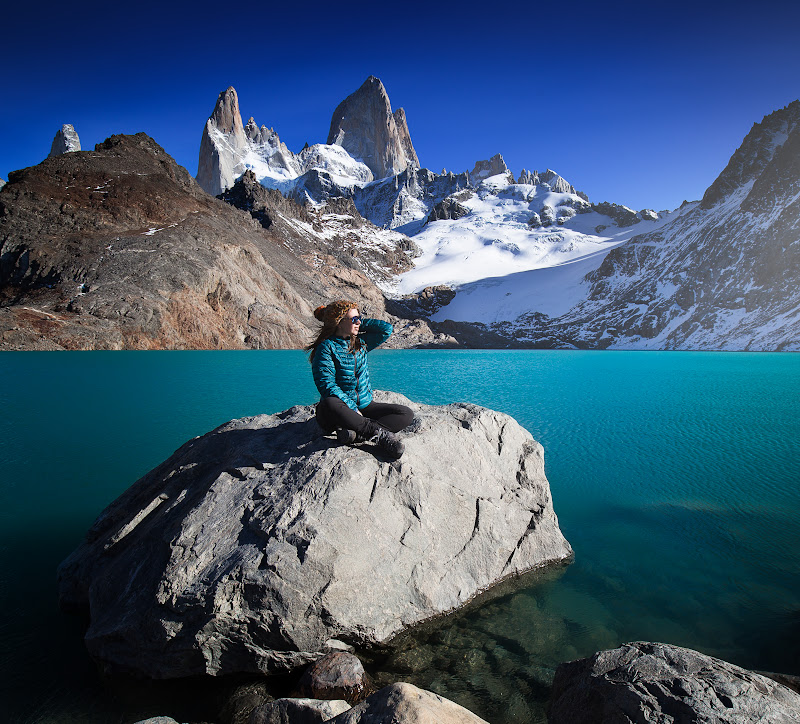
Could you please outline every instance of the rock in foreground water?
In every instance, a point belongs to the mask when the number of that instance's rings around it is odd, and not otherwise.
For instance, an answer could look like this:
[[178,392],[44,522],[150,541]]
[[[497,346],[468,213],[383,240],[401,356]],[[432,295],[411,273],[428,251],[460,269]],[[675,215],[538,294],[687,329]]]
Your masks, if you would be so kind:
[[635,642],[579,660],[563,664],[556,670],[549,724],[622,724],[658,722],[703,722],[723,724],[795,724],[800,721],[800,695],[765,677],[695,651],[666,644]]
[[304,673],[296,686],[299,696],[320,699],[342,699],[353,705],[375,691],[374,687],[361,662],[355,655],[345,652],[333,652],[314,662]]
[[402,435],[407,451],[399,461],[389,463],[374,446],[340,446],[318,429],[311,406],[297,406],[281,413],[235,420],[185,444],[166,461],[138,481],[102,513],[79,548],[59,568],[59,593],[63,608],[88,608],[90,622],[85,641],[91,654],[109,671],[134,672],[157,678],[241,672],[275,672],[303,666],[333,650],[381,644],[413,624],[453,610],[502,579],[569,558],[573,552],[558,527],[545,474],[542,447],[508,415],[472,405],[424,406],[392,393],[377,393],[376,399],[408,404],[417,418]]
[[283,698],[262,705],[252,711],[248,720],[248,724],[314,724],[331,720],[337,715],[350,709],[350,705],[342,700],[321,700],[301,698],[294,699]]
[[406,683],[397,683],[383,688],[359,704],[330,720],[331,724],[384,724],[390,722],[396,722],[404,724],[487,724],[483,719],[457,704],[436,694]]

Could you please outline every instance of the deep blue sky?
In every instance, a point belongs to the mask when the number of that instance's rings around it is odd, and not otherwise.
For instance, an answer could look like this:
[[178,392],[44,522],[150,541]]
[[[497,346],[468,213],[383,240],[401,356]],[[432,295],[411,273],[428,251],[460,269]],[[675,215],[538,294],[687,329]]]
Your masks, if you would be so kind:
[[4,72],[3,106],[0,110],[0,177],[7,179],[8,171],[41,162],[62,123],[73,123],[86,150],[113,133],[147,132],[194,175],[202,130],[220,91],[232,84],[238,91],[243,116],[274,128],[291,150],[326,139],[334,106],[372,74],[382,78],[394,107],[405,107],[413,142],[424,167],[462,171],[499,151],[516,175],[522,169],[554,169],[595,201],[607,200],[638,208],[668,209],[700,196],[725,165],[755,121],[800,97],[800,1],[735,2],[505,2],[471,6],[462,2],[368,2],[192,3],[18,2],[4,11],[0,36]]

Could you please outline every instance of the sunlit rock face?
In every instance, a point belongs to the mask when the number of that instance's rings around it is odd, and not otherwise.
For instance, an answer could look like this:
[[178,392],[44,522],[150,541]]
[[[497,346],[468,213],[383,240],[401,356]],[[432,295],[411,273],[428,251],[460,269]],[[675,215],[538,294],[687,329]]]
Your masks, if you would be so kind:
[[48,158],[62,154],[81,150],[81,146],[79,137],[72,124],[64,124],[55,135]]
[[419,168],[419,161],[411,141],[405,114],[402,108],[392,113],[391,105],[385,88],[378,78],[370,75],[360,88],[342,101],[333,113],[327,144],[342,146],[350,155],[366,164],[377,179],[393,176],[409,168]]

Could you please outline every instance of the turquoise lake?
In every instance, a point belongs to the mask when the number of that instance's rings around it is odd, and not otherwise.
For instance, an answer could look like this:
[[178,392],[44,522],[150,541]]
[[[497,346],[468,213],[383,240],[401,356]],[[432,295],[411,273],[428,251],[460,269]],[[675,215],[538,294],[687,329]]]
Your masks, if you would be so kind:
[[[396,391],[427,405],[466,400],[511,414],[544,446],[546,471],[562,531],[575,549],[575,562],[418,633],[389,657],[372,663],[380,680],[402,679],[433,690],[468,707],[491,722],[543,722],[548,682],[557,663],[635,640],[663,641],[696,649],[748,668],[800,675],[800,355],[757,353],[376,350],[370,356],[372,386]],[[1,683],[3,704],[11,722],[134,722],[148,715],[166,714],[183,721],[202,718],[191,684],[139,685],[134,692],[102,683],[82,644],[83,621],[57,610],[56,566],[72,550],[105,505],[190,438],[205,433],[229,419],[313,403],[317,397],[305,356],[299,351],[238,351],[234,352],[144,352],[4,353],[0,355],[0,529]]]

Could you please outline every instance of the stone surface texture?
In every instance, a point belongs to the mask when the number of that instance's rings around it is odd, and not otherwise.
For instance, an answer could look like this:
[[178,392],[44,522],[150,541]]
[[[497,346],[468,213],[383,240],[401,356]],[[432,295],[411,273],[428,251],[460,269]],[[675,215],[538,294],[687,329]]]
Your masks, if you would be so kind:
[[371,681],[358,657],[348,652],[340,651],[328,654],[314,663],[306,670],[298,683],[297,689],[300,696],[321,699],[342,699],[352,704],[362,700],[374,691]]
[[350,709],[350,704],[342,700],[322,700],[306,698],[283,698],[261,705],[252,711],[248,720],[248,724],[316,724],[327,721]]
[[375,399],[409,404],[417,420],[400,435],[407,449],[400,461],[389,463],[373,445],[339,446],[318,429],[311,406],[297,406],[282,413],[235,420],[185,444],[173,456],[139,480],[100,515],[81,546],[62,563],[59,572],[60,601],[66,609],[88,609],[90,620],[85,642],[91,654],[110,671],[134,671],[155,678],[262,671],[267,673],[300,668],[345,645],[357,648],[381,644],[415,623],[452,611],[502,579],[570,558],[573,552],[558,527],[545,474],[542,448],[515,420],[501,413],[467,404],[428,406],[416,404],[397,394],[377,392]]
[[244,169],[239,169],[240,158],[248,149],[248,137],[242,122],[237,93],[232,86],[219,94],[215,107],[206,123],[202,136],[199,154],[197,180],[200,186],[210,194],[215,196],[230,188]]
[[695,651],[665,644],[634,642],[612,650],[600,652],[591,657],[563,664],[556,670],[549,724],[643,724],[655,722],[726,724],[796,724],[800,719],[800,695],[765,677]]
[[81,150],[81,146],[79,137],[72,124],[64,124],[55,135],[48,158],[67,153]]
[[230,694],[226,697],[219,711],[218,720],[219,724],[248,724],[249,717],[252,711],[261,705],[275,700],[274,691],[271,687],[268,677],[258,677],[260,678],[236,686]]
[[382,689],[369,697],[364,701],[331,720],[332,724],[383,724],[391,722],[406,724],[487,724],[484,720],[461,706],[438,695],[407,683],[396,683]]
[[377,77],[370,76],[359,89],[350,95],[337,106],[333,113],[327,143],[343,147],[354,158],[360,160],[370,169],[377,180],[394,176],[409,168],[420,168],[419,160],[411,142],[405,114],[402,108],[393,113],[385,87]]

